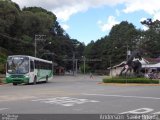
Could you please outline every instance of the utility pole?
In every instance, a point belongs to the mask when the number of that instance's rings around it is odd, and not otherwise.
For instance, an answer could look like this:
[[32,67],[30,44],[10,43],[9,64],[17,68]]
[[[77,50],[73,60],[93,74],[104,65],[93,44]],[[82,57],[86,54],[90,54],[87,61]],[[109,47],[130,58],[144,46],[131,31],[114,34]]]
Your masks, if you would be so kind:
[[[77,65],[78,59],[75,58],[75,52],[73,52],[73,54],[72,58],[67,59],[63,59],[63,61],[72,61],[72,65],[73,77],[75,75],[75,71],[77,75]],[[75,63],[76,61],[76,65],[75,67]]]
[[[83,61],[83,72],[84,72],[84,74],[86,73],[86,61],[89,61],[89,62],[97,62],[97,61],[102,61],[101,59],[86,59],[86,57],[85,56],[82,56],[82,58],[81,59],[77,59],[75,58],[75,53],[73,52],[73,56],[72,59],[63,59],[64,61],[73,61],[73,66],[72,66],[73,68],[72,69],[73,69],[73,75],[75,75],[75,72],[77,73],[78,65],[77,64],[78,64],[78,60],[80,61]],[[75,71],[75,72],[74,72]]]
[[76,75],[77,73],[77,65],[78,59],[75,59],[76,63]]
[[73,63],[73,67],[72,65],[73,69],[72,67],[73,71],[73,77],[75,73],[74,72],[75,68],[74,70],[75,64],[75,52],[73,52],[73,59],[72,57]]
[[85,75],[85,73],[86,61],[86,57],[85,56],[81,56],[83,57],[83,71]]
[[83,71],[85,75],[86,71],[86,61],[91,62],[98,62],[103,60],[99,59],[88,59],[84,56],[82,56],[83,66]]
[[131,52],[128,48],[129,47],[127,43],[127,59],[128,61],[128,59],[131,54]]
[[35,46],[35,58],[37,55],[37,41],[45,41],[45,39],[46,35],[35,35],[35,44],[34,42]]

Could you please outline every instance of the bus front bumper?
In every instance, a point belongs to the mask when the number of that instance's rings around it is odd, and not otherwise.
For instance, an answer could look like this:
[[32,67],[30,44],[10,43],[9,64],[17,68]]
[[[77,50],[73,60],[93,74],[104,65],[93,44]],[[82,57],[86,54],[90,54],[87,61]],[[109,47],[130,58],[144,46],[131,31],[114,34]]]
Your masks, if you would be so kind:
[[29,77],[19,78],[6,77],[6,83],[19,83],[17,84],[24,83],[28,83],[29,81]]

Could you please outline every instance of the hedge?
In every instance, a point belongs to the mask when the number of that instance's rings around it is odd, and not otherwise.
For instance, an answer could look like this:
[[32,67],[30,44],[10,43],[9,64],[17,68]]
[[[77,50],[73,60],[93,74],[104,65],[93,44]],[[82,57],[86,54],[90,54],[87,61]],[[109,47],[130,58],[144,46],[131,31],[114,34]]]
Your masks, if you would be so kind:
[[143,83],[148,84],[159,84],[159,80],[155,79],[157,80],[153,79],[155,80],[151,79],[143,78],[123,78],[119,77],[121,78],[116,77],[114,78],[107,78],[103,79],[103,82],[106,83],[141,83],[145,84]]

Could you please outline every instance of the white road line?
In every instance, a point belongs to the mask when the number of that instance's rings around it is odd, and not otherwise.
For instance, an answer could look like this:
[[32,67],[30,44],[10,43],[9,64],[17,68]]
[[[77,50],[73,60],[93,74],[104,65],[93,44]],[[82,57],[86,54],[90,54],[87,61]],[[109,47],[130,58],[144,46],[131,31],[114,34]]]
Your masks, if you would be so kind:
[[117,95],[113,95],[99,94],[94,94],[82,93],[82,95],[95,96],[102,96],[113,97],[117,97],[130,98],[134,98],[143,99],[147,99],[160,100],[160,98],[156,97],[150,97],[136,96],[131,96]]
[[0,112],[2,110],[10,109],[8,108],[0,108]]
[[55,98],[51,98],[41,99],[31,100],[34,101],[38,101],[42,103],[56,104],[64,106],[73,106],[77,104],[89,103],[92,102],[90,103],[100,102],[98,101],[86,99],[73,98],[69,97],[57,97]]

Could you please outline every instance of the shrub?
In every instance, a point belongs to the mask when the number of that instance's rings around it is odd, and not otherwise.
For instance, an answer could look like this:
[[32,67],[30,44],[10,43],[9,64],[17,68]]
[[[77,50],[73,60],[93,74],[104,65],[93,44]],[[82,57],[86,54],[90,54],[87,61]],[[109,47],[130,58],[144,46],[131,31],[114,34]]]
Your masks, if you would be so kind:
[[106,83],[139,83],[152,84],[158,84],[159,82],[159,80],[155,80],[144,78],[129,78],[125,77],[127,78],[117,77],[113,77],[115,78],[107,78],[103,79],[103,82]]

